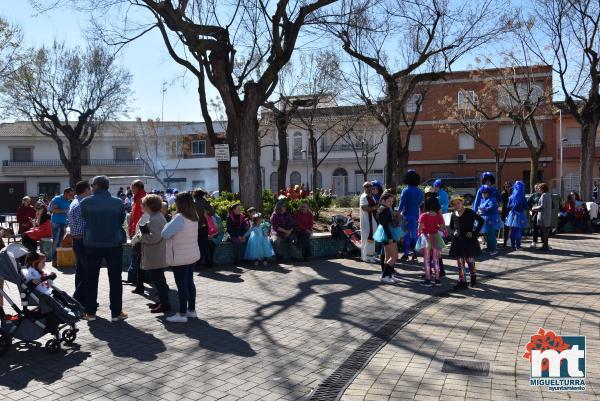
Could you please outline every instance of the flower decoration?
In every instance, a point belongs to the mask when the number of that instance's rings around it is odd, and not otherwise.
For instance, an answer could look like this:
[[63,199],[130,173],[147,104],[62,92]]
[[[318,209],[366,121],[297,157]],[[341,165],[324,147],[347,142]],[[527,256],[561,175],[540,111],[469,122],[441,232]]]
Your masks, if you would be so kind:
[[[559,353],[570,348],[569,344],[565,343],[562,337],[557,335],[554,331],[540,328],[537,333],[531,337],[531,341],[526,344],[526,351],[523,355],[523,358],[528,359],[531,363],[532,354],[532,350],[538,350],[542,352],[549,349],[555,350]],[[547,371],[549,368],[549,363],[547,359],[542,360],[542,371]],[[565,361],[562,359],[561,364]]]

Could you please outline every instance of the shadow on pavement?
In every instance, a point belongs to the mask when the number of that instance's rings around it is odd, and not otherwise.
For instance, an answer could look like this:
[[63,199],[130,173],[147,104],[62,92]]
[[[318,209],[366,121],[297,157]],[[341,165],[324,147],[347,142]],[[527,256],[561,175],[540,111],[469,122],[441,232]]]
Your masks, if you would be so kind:
[[153,334],[145,332],[129,324],[125,321],[116,323],[112,323],[105,319],[98,318],[98,319],[89,323],[89,330],[92,335],[99,340],[105,341],[113,354],[118,357],[129,358],[133,358],[142,361],[152,361],[156,359],[159,353],[164,352],[166,348],[162,340],[156,338]]
[[224,354],[230,354],[245,357],[252,357],[257,355],[249,343],[242,339],[235,336],[229,331],[211,326],[208,322],[198,319],[189,319],[187,323],[168,323],[163,316],[160,320],[162,321],[166,330],[172,333],[184,335],[199,342],[198,347],[211,351]]
[[63,377],[68,370],[82,364],[87,358],[91,356],[91,352],[84,352],[80,351],[80,346],[76,344],[69,346],[64,346],[57,354],[48,354],[38,341],[33,343],[14,343],[9,352],[0,358],[0,396],[4,387],[13,390],[20,390],[26,388],[31,381],[37,381],[46,384],[51,384],[63,378]]

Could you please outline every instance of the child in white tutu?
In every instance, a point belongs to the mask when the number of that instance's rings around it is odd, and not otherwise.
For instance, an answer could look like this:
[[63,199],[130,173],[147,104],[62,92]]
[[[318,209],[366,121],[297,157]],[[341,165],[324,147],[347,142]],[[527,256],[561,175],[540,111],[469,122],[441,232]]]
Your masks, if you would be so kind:
[[252,218],[253,225],[244,236],[248,238],[245,252],[244,259],[249,261],[253,261],[255,266],[258,266],[261,261],[264,266],[268,264],[267,259],[273,257],[275,254],[271,242],[268,238],[269,226],[263,224],[263,216],[259,213],[255,213]]
[[418,238],[415,250],[423,252],[424,259],[425,279],[420,285],[431,287],[431,259],[433,261],[435,272],[435,285],[440,285],[440,269],[439,260],[441,255],[441,251],[445,246],[442,234],[439,231],[446,232],[446,229],[443,217],[439,209],[439,203],[435,197],[431,197],[425,200],[425,212],[420,215],[418,229]]

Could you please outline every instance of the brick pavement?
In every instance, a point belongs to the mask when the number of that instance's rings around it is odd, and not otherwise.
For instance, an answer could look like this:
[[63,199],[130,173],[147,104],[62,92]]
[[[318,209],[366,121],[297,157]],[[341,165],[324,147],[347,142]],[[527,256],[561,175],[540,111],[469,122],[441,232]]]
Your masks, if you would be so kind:
[[[576,253],[565,252],[558,255],[549,263],[536,264],[486,280],[473,289],[453,294],[424,309],[387,344],[382,348],[356,377],[340,399],[344,401],[367,400],[588,400],[600,400],[600,291],[597,280],[598,254],[590,245],[583,258]],[[525,346],[540,327],[565,335],[585,335],[587,352],[586,367],[586,391],[566,393],[551,392],[540,387],[532,387],[529,382],[530,366],[528,361],[522,358]],[[492,365],[489,377],[442,372],[442,366],[446,358],[488,362]],[[576,249],[591,242],[579,236],[572,236],[573,241],[556,243],[557,247],[572,245]],[[525,256],[528,252],[515,252],[511,257]]]
[[[314,261],[305,265],[262,268],[234,268],[209,270],[197,276],[199,320],[184,325],[168,324],[147,311],[148,300],[130,293],[131,287],[125,287],[124,305],[131,318],[117,325],[109,322],[107,280],[104,271],[101,279],[99,321],[81,324],[76,347],[65,347],[58,355],[48,355],[42,350],[27,345],[13,350],[0,359],[0,399],[122,400],[143,399],[211,400],[215,399],[274,400],[303,399],[338,367],[346,357],[388,320],[413,305],[449,288],[455,281],[446,279],[445,287],[433,290],[420,287],[420,266],[409,265],[398,268],[407,279],[397,286],[383,286],[378,283],[378,267],[354,261],[339,259]],[[512,268],[577,258],[598,238],[574,237],[578,241],[554,239],[555,247],[573,251],[542,255],[520,252],[481,262],[478,269],[482,275],[505,271]],[[64,271],[56,283],[67,289],[72,288],[73,276]],[[526,298],[514,291],[514,302],[520,305]],[[172,277],[168,272],[169,285],[175,289]]]

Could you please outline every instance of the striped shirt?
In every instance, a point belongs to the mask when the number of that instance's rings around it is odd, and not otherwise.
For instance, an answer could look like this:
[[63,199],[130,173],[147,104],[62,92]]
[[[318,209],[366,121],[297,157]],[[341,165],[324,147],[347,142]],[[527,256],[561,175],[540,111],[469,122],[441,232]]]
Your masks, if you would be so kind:
[[71,235],[74,237],[83,237],[85,227],[85,223],[81,216],[81,212],[80,203],[83,198],[77,195],[70,205],[68,215],[68,219],[70,230]]

